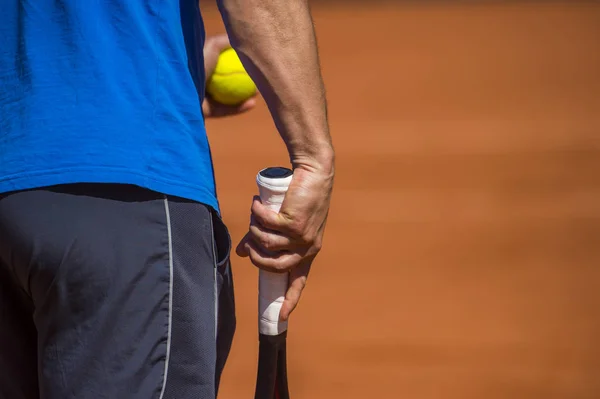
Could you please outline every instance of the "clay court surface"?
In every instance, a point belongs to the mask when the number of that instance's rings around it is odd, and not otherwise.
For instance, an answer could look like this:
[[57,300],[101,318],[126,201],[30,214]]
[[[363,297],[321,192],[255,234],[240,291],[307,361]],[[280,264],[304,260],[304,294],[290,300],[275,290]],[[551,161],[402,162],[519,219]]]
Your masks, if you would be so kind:
[[[337,186],[324,249],[313,269],[308,288],[290,324],[289,348],[291,388],[294,399],[358,398],[457,399],[600,399],[600,4],[589,2],[519,2],[482,5],[429,2],[391,6],[369,1],[371,6],[314,5],[330,108],[331,124],[338,155]],[[242,117],[208,122],[223,212],[236,244],[247,227],[256,171],[272,164],[287,164],[286,152],[274,129],[265,106]],[[234,257],[238,330],[222,386],[221,399],[250,398],[253,394],[257,354],[256,311],[257,272],[248,261]],[[207,12],[207,32],[222,31],[216,12]]]

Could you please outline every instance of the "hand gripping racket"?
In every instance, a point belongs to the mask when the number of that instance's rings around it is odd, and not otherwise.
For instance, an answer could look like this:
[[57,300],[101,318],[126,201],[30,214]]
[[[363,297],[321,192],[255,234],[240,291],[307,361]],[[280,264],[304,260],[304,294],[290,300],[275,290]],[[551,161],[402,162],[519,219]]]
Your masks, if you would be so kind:
[[[289,399],[287,375],[286,354],[287,322],[279,321],[279,315],[289,283],[289,273],[273,273],[259,269],[259,355],[255,399]],[[293,173],[289,168],[273,167],[260,171],[257,176],[257,181],[261,202],[274,211],[278,213],[292,178]]]

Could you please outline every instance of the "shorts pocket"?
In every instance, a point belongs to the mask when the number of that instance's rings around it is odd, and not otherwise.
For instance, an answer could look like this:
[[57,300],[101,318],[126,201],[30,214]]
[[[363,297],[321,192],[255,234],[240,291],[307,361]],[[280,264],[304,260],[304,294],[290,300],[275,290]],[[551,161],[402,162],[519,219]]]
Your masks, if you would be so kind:
[[222,220],[216,212],[211,211],[212,217],[214,244],[215,261],[216,307],[216,344],[217,354],[215,374],[215,388],[218,393],[221,375],[230,352],[236,328],[235,301],[232,271],[230,263],[230,256],[232,244],[229,232]]
[[217,268],[221,268],[228,263],[230,256],[232,244],[229,232],[226,226],[220,217],[215,211],[211,210],[214,248],[215,258],[215,265]]

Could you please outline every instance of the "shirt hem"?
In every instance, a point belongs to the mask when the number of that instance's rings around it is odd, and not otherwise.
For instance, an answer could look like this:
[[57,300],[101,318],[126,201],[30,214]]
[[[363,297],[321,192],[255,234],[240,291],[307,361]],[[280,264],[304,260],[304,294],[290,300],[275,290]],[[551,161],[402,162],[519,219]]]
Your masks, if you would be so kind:
[[90,183],[127,184],[134,185],[167,195],[175,196],[199,202],[212,207],[218,214],[220,211],[217,196],[206,187],[195,185],[185,182],[160,178],[139,172],[107,168],[81,168],[69,170],[30,172],[0,178],[0,193],[6,193],[14,191],[28,190],[64,184]]

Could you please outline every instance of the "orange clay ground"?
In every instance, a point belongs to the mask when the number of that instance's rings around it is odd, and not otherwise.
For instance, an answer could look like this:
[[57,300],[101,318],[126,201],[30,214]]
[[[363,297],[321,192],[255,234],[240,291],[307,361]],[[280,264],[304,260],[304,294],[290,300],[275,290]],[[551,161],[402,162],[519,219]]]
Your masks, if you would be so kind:
[[[315,265],[302,301],[290,324],[289,365],[292,399],[346,398],[351,399],[400,398],[415,399],[585,399],[600,398],[600,4],[568,2],[472,5],[431,2],[427,5],[314,6],[338,160],[337,184],[324,249]],[[245,116],[208,122],[223,212],[236,243],[247,228],[255,174],[261,167],[287,163],[286,151],[275,131],[263,104]],[[224,374],[220,399],[253,398],[257,354],[256,311],[257,272],[248,261],[233,257],[239,330]],[[206,10],[207,33],[222,32],[217,12]]]

